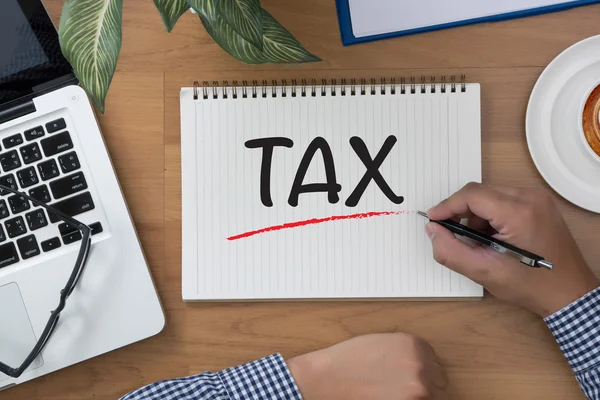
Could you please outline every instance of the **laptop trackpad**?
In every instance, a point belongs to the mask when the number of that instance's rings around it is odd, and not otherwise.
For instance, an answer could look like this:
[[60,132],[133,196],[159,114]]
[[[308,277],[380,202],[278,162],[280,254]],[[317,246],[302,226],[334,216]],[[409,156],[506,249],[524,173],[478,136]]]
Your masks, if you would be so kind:
[[[20,291],[16,283],[11,283],[0,287],[0,361],[14,368],[18,368],[35,346],[36,340]],[[34,362],[28,369],[29,370],[36,368],[42,365],[41,355]],[[10,378],[7,375],[0,373],[0,381]]]

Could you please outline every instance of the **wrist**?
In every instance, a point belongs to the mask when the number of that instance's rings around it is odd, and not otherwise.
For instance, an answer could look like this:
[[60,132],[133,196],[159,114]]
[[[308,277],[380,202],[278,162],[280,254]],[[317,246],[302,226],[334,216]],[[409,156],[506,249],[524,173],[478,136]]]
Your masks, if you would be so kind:
[[323,363],[320,359],[319,352],[314,352],[292,358],[287,361],[288,367],[302,395],[304,400],[308,400],[319,398],[314,396],[318,391],[319,379],[323,372]]
[[570,270],[570,276],[561,283],[561,290],[554,291],[548,299],[544,312],[541,316],[544,318],[556,313],[600,286],[600,281],[585,263],[579,268],[574,268]]

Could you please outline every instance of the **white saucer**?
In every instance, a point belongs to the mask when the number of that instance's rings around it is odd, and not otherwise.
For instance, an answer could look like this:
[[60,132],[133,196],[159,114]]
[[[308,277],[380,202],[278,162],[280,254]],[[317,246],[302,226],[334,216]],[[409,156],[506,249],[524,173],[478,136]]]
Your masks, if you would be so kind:
[[527,140],[530,153],[537,168],[549,185],[564,198],[578,206],[600,214],[600,158],[593,152],[585,139],[582,127],[582,116],[585,103],[594,88],[600,84],[600,36],[595,36],[575,44],[566,50],[550,63],[538,80],[530,97],[527,113],[526,124]]

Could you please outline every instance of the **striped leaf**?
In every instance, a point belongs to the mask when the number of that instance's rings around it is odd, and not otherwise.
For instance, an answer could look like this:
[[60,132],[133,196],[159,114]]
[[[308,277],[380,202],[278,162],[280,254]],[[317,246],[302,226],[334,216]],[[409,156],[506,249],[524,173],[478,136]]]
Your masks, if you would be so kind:
[[295,38],[295,37],[278,22],[265,10],[261,8],[262,14],[262,18],[264,42],[263,58],[265,62],[276,63],[293,63],[314,62],[321,61],[321,59],[307,51]]
[[168,33],[172,30],[180,16],[187,11],[190,7],[186,0],[154,0],[154,3],[160,14],[167,31]]
[[262,23],[261,8],[259,0],[218,0],[217,7],[218,12],[229,26],[244,39],[252,44],[261,50],[263,49],[263,36]]
[[244,39],[231,28],[220,15],[216,14],[210,15],[206,15],[199,12],[202,23],[209,34],[215,41],[220,46],[230,55],[239,60],[249,64],[260,64],[264,63],[262,52],[256,47]]
[[217,2],[220,0],[187,0],[189,6],[195,11],[202,17],[208,20],[212,21],[216,18],[217,12]]
[[228,54],[241,61],[251,64],[258,64],[263,63],[262,52],[248,41],[242,38],[225,20],[220,14],[218,4],[219,0],[188,0],[189,5],[199,14],[202,23],[209,34]]
[[105,100],[116,66],[121,47],[122,35],[121,27],[122,17],[122,0],[65,0],[59,30],[60,43],[62,52],[71,65],[82,86],[98,109],[103,113]]
[[295,63],[320,61],[320,59],[310,53],[284,28],[268,13],[264,9],[260,9],[263,28],[263,40],[264,46],[262,51],[237,33],[225,20],[220,14],[217,5],[219,0],[188,0],[189,5],[198,13],[205,28],[214,40],[229,54],[240,61],[250,64],[275,63]]

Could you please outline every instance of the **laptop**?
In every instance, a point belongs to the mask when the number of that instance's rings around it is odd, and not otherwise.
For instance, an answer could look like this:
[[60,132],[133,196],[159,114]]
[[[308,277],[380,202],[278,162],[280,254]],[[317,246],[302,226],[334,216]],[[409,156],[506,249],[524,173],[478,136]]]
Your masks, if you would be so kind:
[[[71,67],[62,56],[56,30],[40,0],[1,0],[0,5],[0,158],[0,184],[19,191],[47,204],[91,228],[91,244],[85,268],[43,350],[31,365],[17,379],[0,373],[0,391],[157,334],[164,328],[165,318],[143,252],[89,100],[73,75]],[[0,192],[0,362],[17,368],[32,351],[47,323],[51,312],[58,307],[61,292],[73,270],[82,242],[80,233],[72,231],[42,207],[5,190]]]

